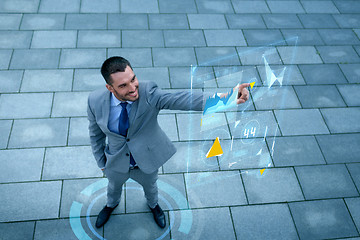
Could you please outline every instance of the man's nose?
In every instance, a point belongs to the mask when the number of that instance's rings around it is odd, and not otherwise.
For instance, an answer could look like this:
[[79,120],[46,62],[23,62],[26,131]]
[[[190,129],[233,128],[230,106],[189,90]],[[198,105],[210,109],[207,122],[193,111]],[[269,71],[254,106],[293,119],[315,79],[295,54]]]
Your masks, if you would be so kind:
[[136,84],[133,84],[133,82],[130,86],[130,90],[131,92],[135,92],[136,88]]

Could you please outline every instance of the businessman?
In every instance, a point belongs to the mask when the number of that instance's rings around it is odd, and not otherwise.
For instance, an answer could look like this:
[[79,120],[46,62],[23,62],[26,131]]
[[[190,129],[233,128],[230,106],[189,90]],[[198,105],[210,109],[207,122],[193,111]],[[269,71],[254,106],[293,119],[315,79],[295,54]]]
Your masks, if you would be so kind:
[[[107,203],[97,216],[96,227],[101,227],[107,222],[112,212],[119,204],[123,184],[130,178],[142,185],[148,205],[158,226],[162,228],[166,226],[164,213],[158,204],[158,190],[157,186],[158,170],[176,151],[175,147],[166,135],[158,125],[157,116],[161,109],[188,110],[202,111],[204,97],[202,93],[185,92],[170,93],[160,90],[154,82],[139,82],[129,62],[121,57],[111,57],[104,62],[101,68],[101,73],[106,82],[106,88],[95,91],[89,95],[87,108],[89,124],[89,132],[93,154],[99,167],[105,174],[109,181],[107,188]],[[250,84],[244,83],[239,86],[237,104],[243,103],[248,100],[249,94],[247,88]]]

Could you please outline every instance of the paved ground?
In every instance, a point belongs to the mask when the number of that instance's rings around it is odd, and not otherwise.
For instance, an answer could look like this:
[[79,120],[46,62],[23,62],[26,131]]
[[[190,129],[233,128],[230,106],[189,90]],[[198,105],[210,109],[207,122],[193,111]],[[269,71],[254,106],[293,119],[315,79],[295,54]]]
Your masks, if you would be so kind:
[[[360,0],[311,1],[173,0],[0,0],[0,11],[0,239],[152,239],[359,239],[360,220]],[[86,100],[89,92],[105,85],[98,71],[102,62],[112,55],[122,55],[131,61],[140,80],[154,80],[162,89],[190,89],[190,65],[197,66],[193,77],[194,91],[227,91],[240,80],[245,83],[256,77],[251,101],[244,107],[214,114],[214,119],[225,124],[206,131],[199,132],[201,114],[167,110],[160,112],[159,121],[178,149],[178,153],[159,170],[160,203],[165,210],[172,229],[160,230],[153,221],[138,184],[130,181],[126,184],[121,204],[104,229],[94,230],[93,226],[96,215],[104,204],[106,180],[96,165],[89,146],[86,113]],[[287,66],[282,88],[277,82],[269,90],[262,54],[266,56],[271,68],[281,71],[283,63]],[[204,156],[216,137],[220,137],[225,155],[206,159]],[[244,131],[257,126],[256,139],[245,139]],[[259,170],[267,167],[262,176]]]

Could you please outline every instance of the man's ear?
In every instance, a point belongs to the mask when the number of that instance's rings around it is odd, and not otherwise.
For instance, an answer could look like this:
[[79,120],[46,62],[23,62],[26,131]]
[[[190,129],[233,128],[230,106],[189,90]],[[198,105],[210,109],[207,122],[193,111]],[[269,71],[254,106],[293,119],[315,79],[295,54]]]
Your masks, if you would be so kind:
[[112,86],[108,84],[106,84],[106,88],[111,92],[113,92],[114,91]]

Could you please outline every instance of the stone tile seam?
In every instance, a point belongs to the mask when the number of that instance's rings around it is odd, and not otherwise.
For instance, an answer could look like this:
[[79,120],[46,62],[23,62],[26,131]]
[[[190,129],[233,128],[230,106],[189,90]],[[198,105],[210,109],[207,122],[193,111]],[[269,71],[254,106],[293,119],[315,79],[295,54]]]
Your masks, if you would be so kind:
[[[208,209],[227,208],[248,207],[261,206],[274,205],[285,204],[289,205],[287,204],[306,202],[327,201],[332,200],[336,200],[355,199],[353,198],[357,199],[360,197],[344,197],[346,198],[340,197],[342,198],[331,198],[319,199],[290,201],[290,202],[284,201],[286,202],[280,202],[258,203],[254,204],[238,205],[234,205],[228,206],[230,205],[223,206],[199,207],[171,210],[162,210],[165,212],[175,212],[193,210],[204,210]],[[50,218],[36,219],[28,220],[12,221],[8,221],[0,222],[1,223],[9,223],[30,222],[39,221],[60,220],[66,220],[71,218],[69,217],[59,217],[57,218]],[[120,213],[115,213],[111,215],[118,216],[126,215],[143,214],[147,214],[151,212],[149,211],[140,211],[136,212]],[[81,216],[78,218],[82,219],[87,218],[87,216]],[[89,215],[89,217],[95,217],[98,215]]]

